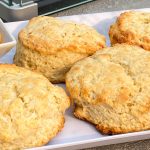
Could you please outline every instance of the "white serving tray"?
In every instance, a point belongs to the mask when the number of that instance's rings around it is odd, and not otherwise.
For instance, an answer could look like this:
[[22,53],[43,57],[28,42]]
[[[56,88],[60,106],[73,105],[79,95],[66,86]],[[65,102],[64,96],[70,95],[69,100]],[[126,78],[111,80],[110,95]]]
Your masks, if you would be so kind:
[[0,32],[2,35],[2,40],[3,40],[1,44],[0,42],[0,57],[2,57],[4,55],[16,45],[16,41],[14,37],[12,35],[8,30],[1,19],[0,20]]
[[[65,117],[66,119],[65,126],[61,132],[52,140],[46,145],[41,147],[33,148],[27,150],[57,150],[55,149],[67,150],[80,149],[99,146],[113,144],[119,143],[128,142],[145,139],[149,139],[150,137],[150,130],[148,131],[130,133],[110,136],[100,134],[95,128],[94,126],[86,122],[77,119],[73,116],[72,112],[72,108],[71,108],[66,112]],[[109,47],[110,41],[109,43],[108,32],[109,26],[116,20],[116,16],[120,14],[123,11],[118,11],[120,12],[113,12],[101,13],[82,15],[74,16],[62,17],[62,19],[68,20],[72,20],[80,23],[84,23],[92,26],[98,30],[98,31],[106,36],[107,40],[107,44]],[[21,22],[17,22],[7,23],[6,25],[11,33],[17,38],[17,35],[20,29],[24,27],[27,23],[27,21],[23,21]],[[13,61],[13,57],[15,52],[15,48],[8,53],[0,59],[0,63],[12,63]],[[149,8],[145,9],[141,9],[138,11],[148,11],[150,12]],[[63,86],[65,89],[65,85],[61,84],[60,86]]]

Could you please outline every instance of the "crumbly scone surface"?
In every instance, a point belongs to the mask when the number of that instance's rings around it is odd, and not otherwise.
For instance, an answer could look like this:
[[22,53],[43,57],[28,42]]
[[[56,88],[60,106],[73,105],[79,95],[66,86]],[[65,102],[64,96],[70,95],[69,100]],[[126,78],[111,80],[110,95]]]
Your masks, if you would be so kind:
[[121,14],[117,19],[116,23],[115,23],[110,27],[109,36],[110,34],[110,39],[112,44],[121,43],[125,43],[137,45],[147,50],[150,50],[150,13],[148,12],[143,12],[129,11],[131,12],[126,12]]
[[23,29],[21,31],[19,34],[19,39],[23,44],[26,47],[33,50],[36,50],[41,53],[48,54],[55,54],[56,52],[65,50],[86,54],[92,54],[97,50],[101,48],[105,47],[105,37],[97,32],[96,30],[86,25],[81,24],[77,24],[73,22],[59,20],[56,18],[44,16],[43,17],[39,16],[41,17],[36,17],[30,20],[28,25]]
[[88,54],[81,54],[72,52],[68,52],[67,50],[57,52],[56,54],[52,55],[43,55],[36,51],[30,49],[23,46],[21,42],[18,42],[17,45],[17,50],[14,58],[14,62],[17,66],[21,66],[41,73],[48,78],[51,82],[56,83],[64,82],[65,80],[65,76],[66,74],[74,63],[83,58],[88,56]]
[[100,131],[107,134],[127,133],[128,132],[138,131],[150,129],[150,113],[149,109],[150,99],[149,92],[150,94],[150,53],[137,46],[132,46],[124,44],[118,45],[113,47],[104,49],[96,52],[93,56],[86,58],[80,61],[73,66],[67,75],[66,82],[67,88],[70,93],[72,99],[75,103],[76,106],[75,111],[75,115],[79,118],[87,120],[95,124]]
[[40,146],[45,144],[55,136],[62,128],[64,124],[64,112],[69,106],[69,99],[63,89],[59,87],[52,85],[46,78],[39,74],[35,73],[23,68],[17,67],[13,65],[0,65],[0,150],[13,150],[26,148]]

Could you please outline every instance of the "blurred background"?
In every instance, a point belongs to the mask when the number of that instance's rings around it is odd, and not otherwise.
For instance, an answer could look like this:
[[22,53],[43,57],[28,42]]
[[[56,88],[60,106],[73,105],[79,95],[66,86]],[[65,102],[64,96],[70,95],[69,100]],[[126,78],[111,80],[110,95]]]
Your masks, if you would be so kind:
[[0,0],[0,17],[4,20],[9,22],[12,21],[26,20],[38,15],[43,15],[62,16],[73,15],[89,13],[93,13],[111,11],[122,10],[131,9],[142,8],[146,8],[150,6],[150,0]]

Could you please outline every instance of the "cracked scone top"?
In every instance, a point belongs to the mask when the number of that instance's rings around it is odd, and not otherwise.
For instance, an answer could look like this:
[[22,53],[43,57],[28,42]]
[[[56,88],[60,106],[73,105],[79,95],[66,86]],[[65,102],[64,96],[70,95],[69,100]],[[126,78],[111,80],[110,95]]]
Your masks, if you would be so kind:
[[17,67],[13,65],[0,65],[0,150],[11,150],[22,149],[31,147],[40,146],[46,144],[50,140],[63,128],[64,122],[64,111],[68,108],[70,103],[65,91],[61,88],[53,85],[42,75],[35,73],[23,68]]
[[84,59],[76,63],[71,69],[68,73],[66,77],[66,82],[67,88],[71,96],[71,98],[75,103],[75,109],[74,113],[76,117],[91,122],[96,125],[97,129],[106,134],[114,134],[131,132],[145,130],[150,129],[150,64],[150,53],[139,47],[123,44],[119,44],[112,47],[105,48],[101,51],[98,51],[92,56]]
[[130,44],[137,45],[145,49],[150,51],[150,12],[145,12],[129,11],[131,12],[126,12],[121,14],[117,19],[116,23],[115,23],[110,27],[109,34],[112,45],[118,43],[126,43]]
[[20,31],[19,35],[19,39],[16,52],[14,59],[14,63],[19,66],[22,66],[40,72],[48,78],[52,82],[58,83],[59,82],[64,82],[66,73],[74,63],[83,58],[93,54],[96,51],[104,47],[105,47],[105,37],[97,32],[95,29],[86,25],[60,20],[56,18],[44,16],[43,17],[39,16],[41,17],[36,17],[30,20],[28,24],[25,28]]

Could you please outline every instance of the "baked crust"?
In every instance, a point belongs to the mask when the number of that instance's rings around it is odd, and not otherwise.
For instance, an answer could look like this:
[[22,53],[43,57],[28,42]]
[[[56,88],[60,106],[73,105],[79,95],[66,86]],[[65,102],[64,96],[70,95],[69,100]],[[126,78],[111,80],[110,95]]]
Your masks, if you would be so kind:
[[66,73],[74,63],[81,59],[93,54],[96,51],[104,47],[105,47],[105,37],[97,32],[93,28],[86,25],[80,24],[80,25],[72,22],[62,21],[55,18],[44,16],[45,17],[36,17],[30,20],[28,24],[25,28],[20,31],[19,35],[19,39],[16,52],[14,59],[14,63],[19,66],[22,66],[40,72],[48,78],[51,82],[55,83],[64,82]]
[[28,148],[32,147],[41,146],[49,142],[52,138],[56,136],[59,131],[63,128],[64,124],[64,114],[65,110],[69,107],[70,103],[69,99],[63,89],[59,87],[52,85],[44,76],[39,74],[20,67],[16,67],[15,65],[6,65],[2,64],[4,65],[0,65],[0,150],[12,150]]
[[95,124],[98,130],[105,134],[115,134],[132,132],[137,131],[141,131],[150,129],[150,113],[149,109],[150,103],[150,99],[149,95],[150,91],[150,68],[150,53],[137,46],[130,45],[124,44],[118,44],[112,47],[105,48],[101,51],[97,51],[93,56],[86,58],[76,63],[67,74],[66,79],[66,85],[71,97],[75,104],[75,116],[80,119],[84,119]]
[[146,50],[150,50],[150,13],[148,12],[144,12],[130,11],[128,12],[122,13],[117,19],[116,23],[112,24],[110,28],[109,33],[111,44],[113,45],[117,43],[126,43],[134,45],[137,45],[145,49]]
[[77,24],[73,22],[59,20],[55,18],[46,16],[40,16],[34,18],[30,20],[27,26],[23,29],[21,31],[19,34],[19,39],[22,44],[27,48],[38,51],[39,52],[46,55],[49,54],[56,54],[56,52],[65,50],[74,52],[79,53],[87,54],[91,55],[92,54],[97,50],[104,47],[105,45],[105,37],[97,32],[92,28],[86,25],[82,24]]

